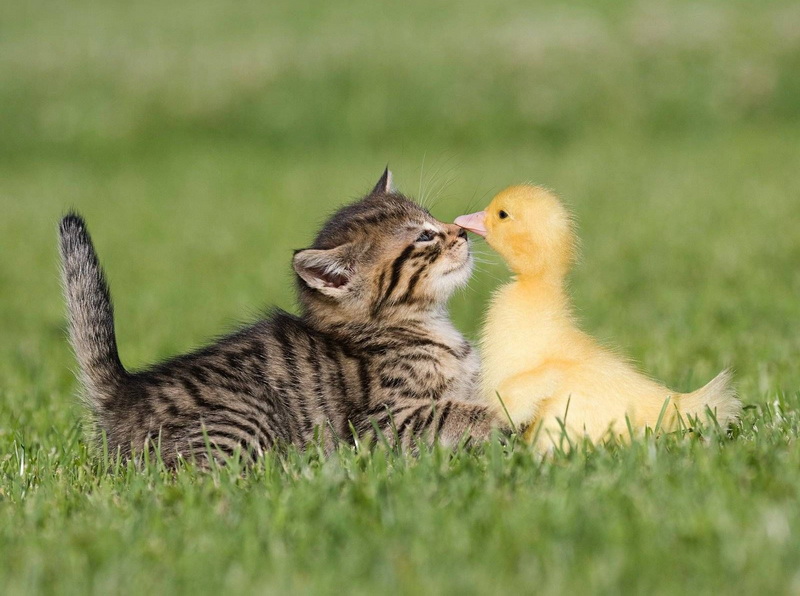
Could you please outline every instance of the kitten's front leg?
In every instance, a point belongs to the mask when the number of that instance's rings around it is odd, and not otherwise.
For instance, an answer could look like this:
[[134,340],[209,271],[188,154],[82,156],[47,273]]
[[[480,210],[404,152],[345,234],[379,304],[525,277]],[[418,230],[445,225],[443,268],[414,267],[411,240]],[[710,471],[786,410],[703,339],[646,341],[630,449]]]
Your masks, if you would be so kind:
[[480,375],[477,370],[467,376],[450,382],[446,389],[439,398],[439,401],[455,401],[467,404],[480,405],[486,405],[484,397],[482,393]]
[[451,447],[466,439],[466,444],[473,444],[485,442],[490,438],[493,429],[505,430],[501,420],[497,418],[491,410],[483,405],[453,400],[444,400],[435,403],[434,407],[435,431],[433,435],[434,439],[444,446]]
[[424,399],[407,399],[386,407],[386,416],[381,420],[374,420],[385,438],[394,444],[398,444],[406,448],[413,448],[419,440],[429,445],[437,442],[448,447],[454,446],[465,439],[468,444],[482,443],[490,438],[493,429],[506,430],[502,420],[498,419],[490,409],[482,405],[451,399],[445,399],[433,401]]
[[451,400],[475,404],[486,404],[482,391],[481,376],[481,367],[479,355],[476,349],[470,346],[470,352],[461,364],[461,370],[449,384],[441,396],[440,400]]

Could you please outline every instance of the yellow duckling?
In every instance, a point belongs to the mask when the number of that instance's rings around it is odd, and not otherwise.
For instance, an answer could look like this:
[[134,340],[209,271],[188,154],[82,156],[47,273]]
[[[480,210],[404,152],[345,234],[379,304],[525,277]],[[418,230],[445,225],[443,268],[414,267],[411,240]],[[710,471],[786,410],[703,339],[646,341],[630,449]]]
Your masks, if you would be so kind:
[[576,240],[570,215],[554,194],[541,187],[522,185],[511,187],[498,194],[484,211],[456,218],[455,224],[482,236],[504,259],[514,275],[511,282],[499,288],[493,296],[482,332],[483,386],[486,398],[502,415],[504,406],[515,425],[531,424],[526,438],[538,437],[537,446],[545,452],[560,444],[564,429],[571,441],[587,437],[596,442],[612,436],[629,436],[628,420],[636,431],[656,427],[663,410],[660,429],[677,429],[678,417],[705,417],[708,408],[723,427],[740,414],[741,405],[730,385],[731,375],[727,369],[699,390],[686,394],[676,393],[639,372],[625,359],[603,347],[577,327],[564,282],[576,256]]

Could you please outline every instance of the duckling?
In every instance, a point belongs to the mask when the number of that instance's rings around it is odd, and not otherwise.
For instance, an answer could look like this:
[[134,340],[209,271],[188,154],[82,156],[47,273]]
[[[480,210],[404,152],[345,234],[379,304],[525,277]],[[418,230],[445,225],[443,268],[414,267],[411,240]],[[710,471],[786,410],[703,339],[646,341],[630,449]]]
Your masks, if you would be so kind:
[[678,393],[644,375],[617,353],[604,347],[578,328],[564,281],[576,258],[576,236],[571,216],[559,199],[545,188],[521,184],[499,192],[484,211],[458,217],[454,223],[485,238],[489,245],[503,257],[513,274],[512,282],[500,287],[492,297],[480,339],[483,363],[483,390],[486,400],[517,426],[528,426],[525,437],[544,452],[560,446],[565,432],[571,443],[585,437],[596,443],[613,435],[624,439],[630,434],[628,423],[638,432],[647,427],[672,430],[692,418],[706,418],[709,409],[723,427],[736,419],[742,407],[731,386],[731,371],[724,370],[702,388],[686,395]]

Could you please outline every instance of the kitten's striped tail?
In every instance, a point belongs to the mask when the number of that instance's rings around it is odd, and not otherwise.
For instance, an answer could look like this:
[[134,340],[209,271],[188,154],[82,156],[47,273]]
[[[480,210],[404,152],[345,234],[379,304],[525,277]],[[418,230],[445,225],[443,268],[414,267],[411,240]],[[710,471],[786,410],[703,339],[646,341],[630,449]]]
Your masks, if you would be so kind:
[[63,286],[67,304],[70,340],[79,365],[81,379],[86,391],[86,399],[96,414],[105,409],[107,402],[113,399],[127,374],[119,359],[114,328],[113,309],[107,284],[84,220],[77,213],[70,213],[61,220],[59,228]]

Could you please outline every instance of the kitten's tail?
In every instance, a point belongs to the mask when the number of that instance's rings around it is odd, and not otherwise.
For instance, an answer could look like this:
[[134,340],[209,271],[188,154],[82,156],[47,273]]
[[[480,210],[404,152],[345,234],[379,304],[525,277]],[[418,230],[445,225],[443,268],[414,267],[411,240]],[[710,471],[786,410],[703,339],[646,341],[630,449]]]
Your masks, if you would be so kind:
[[725,369],[706,385],[691,393],[681,395],[679,399],[679,408],[681,415],[695,417],[703,419],[707,418],[706,407],[713,412],[717,422],[724,427],[736,420],[741,413],[742,405],[738,398],[734,389],[731,385],[732,379],[732,373],[730,369]]
[[113,312],[109,289],[84,220],[77,213],[70,213],[61,220],[59,228],[63,287],[67,303],[70,341],[78,361],[81,379],[86,391],[86,398],[91,408],[97,413],[103,410],[108,401],[113,399],[127,374],[119,359],[115,335]]

